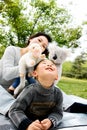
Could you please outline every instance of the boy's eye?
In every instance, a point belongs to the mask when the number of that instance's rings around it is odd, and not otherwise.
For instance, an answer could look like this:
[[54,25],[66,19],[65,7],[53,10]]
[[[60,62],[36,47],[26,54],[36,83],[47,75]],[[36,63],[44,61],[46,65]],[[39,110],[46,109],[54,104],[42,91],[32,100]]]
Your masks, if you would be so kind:
[[53,66],[54,66],[54,64],[50,64]]

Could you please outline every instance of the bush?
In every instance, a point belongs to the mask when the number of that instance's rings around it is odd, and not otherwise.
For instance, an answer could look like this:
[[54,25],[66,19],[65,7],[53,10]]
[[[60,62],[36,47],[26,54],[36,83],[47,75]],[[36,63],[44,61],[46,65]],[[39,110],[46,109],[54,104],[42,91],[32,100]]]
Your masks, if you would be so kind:
[[70,72],[71,71],[72,63],[73,62],[67,61],[63,63],[62,68],[62,72],[66,73],[64,72]]
[[66,77],[70,77],[71,78],[76,76],[70,72],[63,72],[62,75]]
[[84,62],[86,63],[82,65],[81,71],[76,72],[78,71],[72,71],[72,67],[73,63],[68,61],[67,63],[66,61],[63,65],[62,70],[62,76],[73,78],[80,79],[87,79],[87,62]]
[[0,60],[4,52],[6,47],[1,45],[0,48]]

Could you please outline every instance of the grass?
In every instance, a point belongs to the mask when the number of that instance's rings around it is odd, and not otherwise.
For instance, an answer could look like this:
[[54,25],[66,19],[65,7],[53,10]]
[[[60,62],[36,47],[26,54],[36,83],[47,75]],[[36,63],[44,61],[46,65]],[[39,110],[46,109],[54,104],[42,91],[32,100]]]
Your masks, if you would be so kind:
[[81,80],[72,78],[62,77],[58,84],[58,85],[62,90],[68,94],[71,94],[82,97],[86,99],[87,99],[87,80]]

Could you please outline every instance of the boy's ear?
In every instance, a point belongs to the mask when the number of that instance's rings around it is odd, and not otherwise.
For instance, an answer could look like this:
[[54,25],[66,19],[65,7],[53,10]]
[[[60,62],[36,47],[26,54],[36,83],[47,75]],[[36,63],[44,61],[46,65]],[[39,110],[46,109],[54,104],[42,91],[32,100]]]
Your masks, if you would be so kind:
[[32,74],[33,77],[36,77],[37,75],[36,71],[33,71]]
[[58,80],[58,74],[55,78],[55,80]]

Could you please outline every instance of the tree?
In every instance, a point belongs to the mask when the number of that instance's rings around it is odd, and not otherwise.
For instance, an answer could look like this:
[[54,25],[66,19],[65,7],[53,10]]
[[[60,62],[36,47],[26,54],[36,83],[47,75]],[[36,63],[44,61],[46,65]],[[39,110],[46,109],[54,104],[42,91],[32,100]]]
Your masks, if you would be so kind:
[[[65,45],[69,47],[71,46],[76,47],[78,46],[77,42],[78,40],[81,36],[81,27],[78,27],[74,28],[68,25],[71,21],[71,17],[68,13],[68,11],[63,8],[58,7],[58,5],[56,2],[56,0],[50,0],[47,2],[43,0],[33,0],[29,1],[25,0],[3,0],[0,5],[1,5],[0,7],[1,13],[3,18],[7,20],[4,21],[3,19],[2,26],[5,26],[3,27],[9,26],[9,31],[5,34],[3,30],[3,34],[1,33],[1,36],[3,36],[4,40],[4,41],[8,41],[8,45],[12,44],[15,45],[22,45],[26,40],[27,36],[39,31],[43,31],[46,32],[52,36],[53,40],[57,41],[61,47],[62,46]],[[25,15],[24,13],[25,9],[28,13]],[[26,7],[24,3],[28,3]],[[2,41],[1,44],[3,43]],[[4,27],[3,29],[4,30]],[[6,45],[6,42],[5,43]]]
[[[44,31],[44,30],[50,34],[56,42],[57,41],[61,46],[65,45],[69,47],[71,46],[76,47],[78,46],[77,41],[81,36],[81,29],[82,31],[81,27],[75,27],[77,28],[69,26],[69,24],[71,21],[71,17],[67,11],[63,8],[58,7],[57,2],[53,0],[49,0],[49,2],[47,2],[47,3],[42,0],[33,0],[33,2],[31,2],[32,10],[34,12],[33,15],[34,20],[33,27],[33,31],[37,31],[39,30]],[[30,15],[32,15],[31,13]]]
[[4,6],[2,14],[2,16],[6,18],[7,22],[7,24],[5,25],[9,26],[9,30],[7,36],[8,34],[9,40],[9,44],[7,45],[12,44],[11,40],[14,42],[12,39],[12,37],[16,38],[17,43],[22,44],[25,42],[26,38],[26,37],[29,33],[29,24],[27,18],[25,17],[24,16],[21,12],[23,8],[24,8],[20,2],[20,0],[15,0],[14,2],[10,0],[4,0]]
[[[84,74],[86,72],[86,76],[87,76],[87,67],[85,72],[83,67],[83,64],[85,64],[87,59],[86,58],[87,57],[87,54],[83,52],[80,55],[76,57],[75,61],[73,62],[73,64],[72,64],[72,69],[71,69],[71,72],[73,76],[76,78],[86,78],[84,77]],[[87,77],[86,77],[87,78]]]

